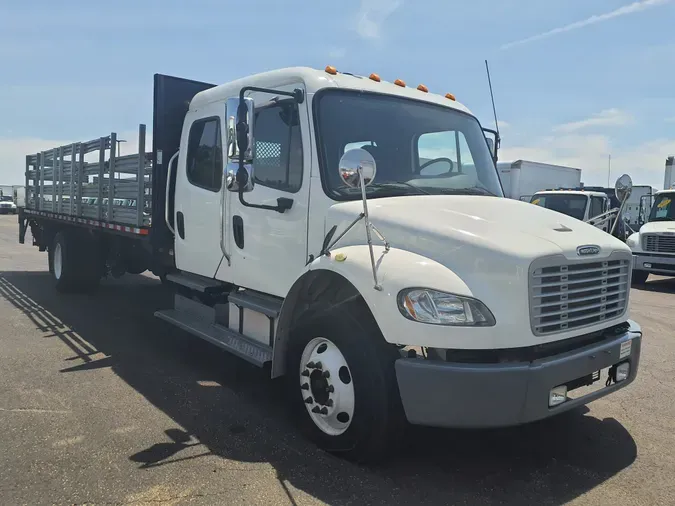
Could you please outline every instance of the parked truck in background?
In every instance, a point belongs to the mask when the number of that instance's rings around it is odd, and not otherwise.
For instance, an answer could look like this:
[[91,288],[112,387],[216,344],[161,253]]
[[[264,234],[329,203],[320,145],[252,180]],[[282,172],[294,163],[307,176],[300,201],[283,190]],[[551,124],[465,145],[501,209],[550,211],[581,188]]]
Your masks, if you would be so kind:
[[625,219],[625,210],[632,196],[632,179],[627,175],[623,175],[617,181],[614,189],[599,187],[587,187],[539,191],[531,197],[530,203],[567,215],[590,224],[625,241],[630,230]]
[[505,196],[510,199],[529,201],[535,192],[549,188],[568,188],[581,186],[581,169],[523,160],[513,162],[497,162],[498,172]]
[[[443,427],[492,427],[516,425],[553,416],[619,390],[636,379],[643,333],[628,316],[631,253],[627,245],[594,227],[543,208],[504,198],[490,147],[478,119],[451,94],[437,95],[378,77],[344,74],[329,66],[324,70],[289,68],[246,77],[221,86],[155,75],[153,150],[146,153],[144,127],[139,128],[139,153],[122,157],[116,156],[116,134],[27,156],[26,207],[20,210],[20,242],[30,228],[34,245],[48,252],[49,268],[58,291],[92,290],[104,275],[151,270],[175,290],[174,306],[155,313],[163,320],[270,371],[271,377],[285,379],[289,406],[303,432],[321,448],[356,461],[375,461],[395,447],[406,423]],[[136,205],[120,206],[115,199],[135,199]]]
[[636,284],[642,284],[646,282],[650,274],[670,276],[675,276],[675,207],[672,203],[675,198],[675,189],[656,191],[647,222],[628,238],[627,243],[632,250],[634,262],[632,278],[632,282]]

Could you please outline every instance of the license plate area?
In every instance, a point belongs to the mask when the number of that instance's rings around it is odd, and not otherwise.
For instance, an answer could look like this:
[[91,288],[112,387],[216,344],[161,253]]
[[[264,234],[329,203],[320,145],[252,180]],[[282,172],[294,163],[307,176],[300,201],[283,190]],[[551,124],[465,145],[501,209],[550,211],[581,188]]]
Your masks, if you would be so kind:
[[609,372],[612,367],[607,367],[586,376],[571,381],[566,384],[568,389],[567,398],[571,400],[581,398],[600,390],[606,387],[606,382],[609,377]]

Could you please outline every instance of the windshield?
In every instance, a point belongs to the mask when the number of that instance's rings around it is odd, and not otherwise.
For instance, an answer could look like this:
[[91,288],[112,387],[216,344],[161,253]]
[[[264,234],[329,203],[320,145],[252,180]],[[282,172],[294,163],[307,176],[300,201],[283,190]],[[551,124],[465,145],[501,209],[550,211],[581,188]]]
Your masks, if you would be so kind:
[[360,189],[346,187],[338,175],[339,160],[346,150],[360,148],[369,151],[375,160],[377,172],[374,182],[367,187],[368,196],[372,197],[429,194],[466,194],[503,196],[494,164],[480,125],[474,117],[453,109],[397,97],[338,90],[329,90],[320,95],[318,106],[318,135],[324,188],[331,197],[340,200],[360,198]]
[[0,196],[0,202],[12,202],[12,197],[10,196]]
[[580,220],[584,220],[586,207],[588,200],[587,196],[583,195],[567,194],[541,194],[532,196],[531,203],[533,204],[553,210]]
[[657,196],[653,205],[652,206],[650,214],[649,221],[671,221],[675,220],[675,206],[672,205],[672,200],[675,194],[664,194]]

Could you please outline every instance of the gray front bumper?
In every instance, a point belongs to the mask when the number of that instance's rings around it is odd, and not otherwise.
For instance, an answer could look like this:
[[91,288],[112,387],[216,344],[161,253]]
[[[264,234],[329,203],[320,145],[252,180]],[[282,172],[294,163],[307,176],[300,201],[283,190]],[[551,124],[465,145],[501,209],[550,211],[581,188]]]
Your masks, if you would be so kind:
[[[639,270],[657,274],[671,275],[675,274],[675,256],[671,256],[659,254],[633,253],[633,271]],[[645,264],[651,265],[647,268]]]
[[[642,334],[640,326],[630,320],[630,330],[610,339],[565,353],[529,362],[498,364],[468,364],[403,358],[396,361],[395,366],[398,384],[406,416],[410,423],[429,426],[478,428],[512,426],[546,418],[585,404],[609,394],[630,384],[636,377],[639,364]],[[605,377],[601,377],[602,388],[580,398],[568,400],[556,407],[549,408],[548,402],[550,389],[624,361],[631,362],[630,375],[626,380],[604,387]],[[630,356],[620,359],[620,344],[632,339]]]

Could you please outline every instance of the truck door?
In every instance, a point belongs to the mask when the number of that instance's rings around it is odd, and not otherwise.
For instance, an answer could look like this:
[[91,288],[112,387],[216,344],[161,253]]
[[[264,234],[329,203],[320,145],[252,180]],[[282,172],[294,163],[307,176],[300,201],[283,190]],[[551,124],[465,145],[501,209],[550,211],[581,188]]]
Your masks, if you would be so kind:
[[[290,100],[280,100],[267,94],[256,93],[251,96],[255,103],[254,133],[255,141],[255,157],[253,163],[255,188],[243,196],[248,203],[276,206],[278,197],[293,200],[292,208],[282,213],[271,210],[259,209],[243,206],[235,192],[228,195],[228,212],[225,232],[228,236],[230,262],[223,261],[217,277],[226,281],[231,281],[240,286],[279,296],[285,296],[295,280],[301,273],[307,262],[307,228],[311,158],[307,101],[299,105]],[[279,90],[290,91],[301,86],[296,84]]]
[[186,115],[181,140],[181,147],[176,168],[176,183],[174,213],[176,267],[181,270],[213,278],[223,257],[220,242],[221,220],[221,201],[223,189],[223,129],[225,107],[223,103],[214,103],[196,112],[191,112]]

